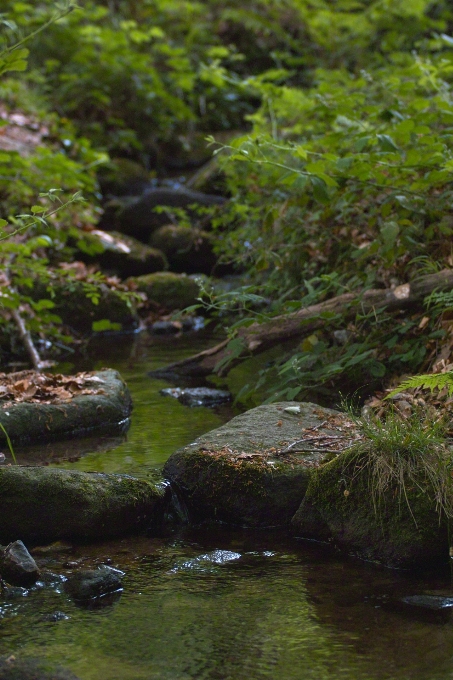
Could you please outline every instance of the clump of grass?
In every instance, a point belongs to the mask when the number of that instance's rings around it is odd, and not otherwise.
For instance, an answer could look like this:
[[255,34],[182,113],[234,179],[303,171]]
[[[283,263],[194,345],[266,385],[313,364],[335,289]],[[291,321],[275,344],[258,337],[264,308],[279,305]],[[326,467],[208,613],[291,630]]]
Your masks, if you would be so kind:
[[418,412],[407,419],[394,410],[385,415],[382,420],[376,417],[362,418],[352,416],[362,439],[348,450],[355,461],[360,461],[360,466],[353,468],[353,477],[368,468],[370,489],[376,514],[389,494],[399,494],[400,500],[404,500],[416,525],[417,523],[411,508],[408,492],[416,490],[433,498],[439,518],[444,514],[448,519],[453,518],[453,504],[452,451],[448,444],[446,423],[441,419],[434,420],[422,412]]

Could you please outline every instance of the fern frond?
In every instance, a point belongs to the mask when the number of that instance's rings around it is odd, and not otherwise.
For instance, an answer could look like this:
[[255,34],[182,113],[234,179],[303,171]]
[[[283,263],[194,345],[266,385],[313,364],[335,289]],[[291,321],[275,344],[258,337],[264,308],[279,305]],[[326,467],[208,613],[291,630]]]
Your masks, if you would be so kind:
[[398,387],[388,394],[385,398],[388,399],[407,389],[413,389],[419,387],[426,389],[430,389],[430,391],[439,390],[446,388],[450,397],[453,393],[453,371],[449,371],[445,373],[433,374],[429,374],[414,376],[403,381]]

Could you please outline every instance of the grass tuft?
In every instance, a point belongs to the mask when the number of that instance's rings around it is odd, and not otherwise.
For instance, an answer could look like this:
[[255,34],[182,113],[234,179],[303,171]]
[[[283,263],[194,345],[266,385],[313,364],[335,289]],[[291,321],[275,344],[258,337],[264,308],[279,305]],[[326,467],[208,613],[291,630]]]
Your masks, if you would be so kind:
[[409,497],[415,493],[429,494],[434,500],[439,517],[453,518],[453,483],[452,472],[453,460],[452,451],[448,444],[446,432],[446,424],[442,419],[434,420],[422,412],[417,413],[408,420],[393,410],[381,420],[375,417],[366,418],[351,416],[362,436],[362,440],[347,450],[353,454],[353,459],[361,461],[353,477],[368,468],[370,489],[376,514],[388,495],[397,493],[401,501],[405,502],[416,525]]

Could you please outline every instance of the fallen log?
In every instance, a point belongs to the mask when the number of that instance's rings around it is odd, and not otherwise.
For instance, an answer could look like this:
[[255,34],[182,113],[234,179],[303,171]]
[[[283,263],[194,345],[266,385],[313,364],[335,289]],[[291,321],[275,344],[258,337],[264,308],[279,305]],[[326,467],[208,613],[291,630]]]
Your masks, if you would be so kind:
[[152,372],[155,377],[167,377],[171,375],[208,375],[215,372],[219,375],[224,375],[241,361],[290,339],[307,335],[321,327],[333,316],[340,315],[342,322],[355,317],[357,313],[365,314],[375,310],[394,311],[415,306],[421,302],[428,295],[436,290],[442,291],[453,289],[453,270],[446,269],[437,273],[424,276],[411,282],[400,285],[393,289],[371,289],[356,293],[346,293],[322,302],[285,315],[276,316],[263,323],[254,323],[247,327],[239,328],[233,349],[228,338],[211,348]]

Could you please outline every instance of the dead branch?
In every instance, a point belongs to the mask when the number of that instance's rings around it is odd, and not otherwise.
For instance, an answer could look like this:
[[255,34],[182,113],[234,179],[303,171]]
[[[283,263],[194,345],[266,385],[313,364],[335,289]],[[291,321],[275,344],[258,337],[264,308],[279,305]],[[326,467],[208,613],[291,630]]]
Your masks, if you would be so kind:
[[422,277],[410,283],[403,284],[393,289],[372,289],[356,293],[346,293],[288,314],[275,317],[263,323],[256,322],[249,326],[240,328],[236,337],[241,339],[243,346],[241,353],[229,361],[228,339],[209,349],[153,372],[154,376],[185,375],[206,375],[216,372],[220,375],[224,375],[236,365],[245,359],[288,340],[310,334],[327,323],[326,314],[340,316],[342,322],[355,317],[358,312],[365,314],[379,310],[394,311],[419,305],[427,295],[436,290],[448,290],[453,288],[453,270],[445,269],[440,272]]

